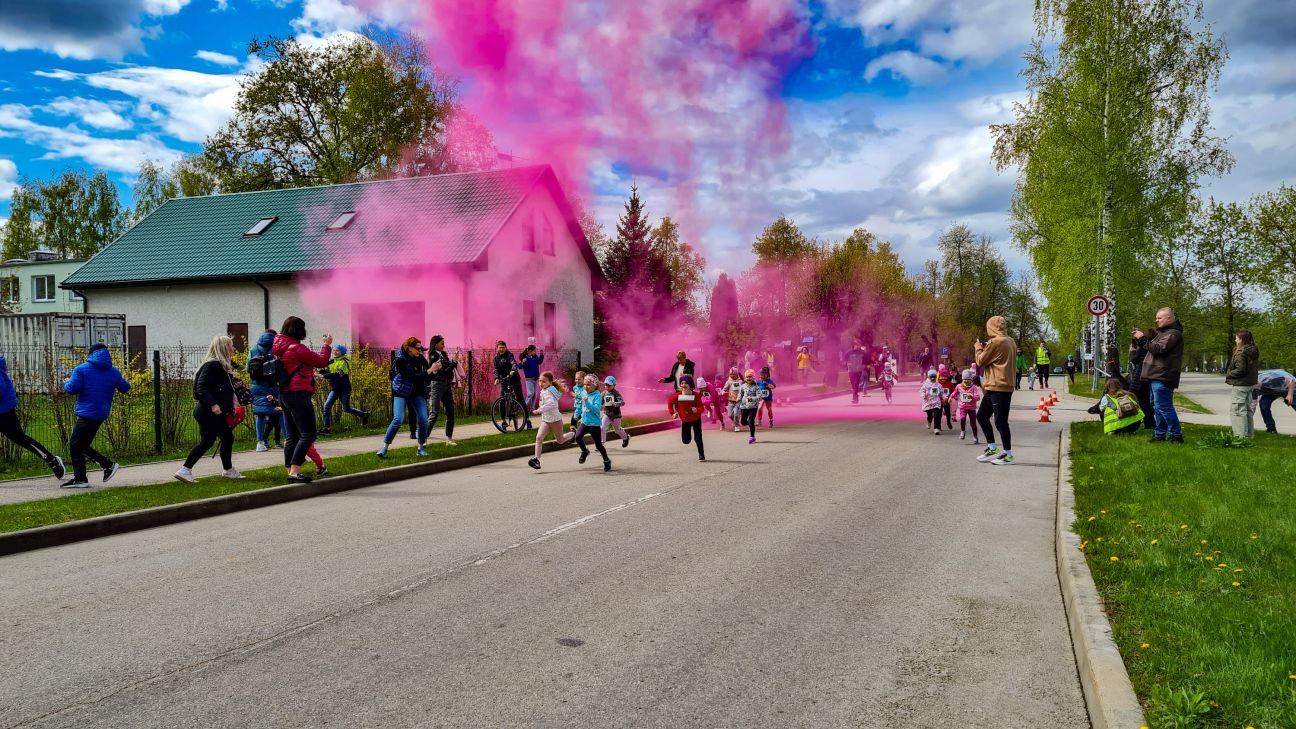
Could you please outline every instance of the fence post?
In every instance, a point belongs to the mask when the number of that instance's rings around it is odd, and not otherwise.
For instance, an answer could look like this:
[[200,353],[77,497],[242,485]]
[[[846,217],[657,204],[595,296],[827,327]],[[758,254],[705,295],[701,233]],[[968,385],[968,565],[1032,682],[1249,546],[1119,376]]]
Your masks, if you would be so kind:
[[160,366],[160,350],[154,349],[153,354],[153,423],[155,452],[160,454],[163,450],[162,433],[161,389]]
[[474,399],[473,376],[473,353],[470,349],[467,354],[467,396],[466,411],[470,414],[474,413]]

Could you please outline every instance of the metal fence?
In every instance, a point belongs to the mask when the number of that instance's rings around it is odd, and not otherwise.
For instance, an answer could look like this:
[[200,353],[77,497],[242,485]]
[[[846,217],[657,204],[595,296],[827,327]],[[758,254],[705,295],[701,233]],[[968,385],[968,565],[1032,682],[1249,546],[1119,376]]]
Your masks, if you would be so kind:
[[[194,417],[193,378],[205,355],[206,347],[173,346],[136,353],[110,348],[113,360],[131,386],[130,393],[116,395],[110,415],[96,440],[101,450],[113,458],[130,461],[180,457],[200,438]],[[85,360],[85,350],[0,346],[0,354],[7,358],[8,372],[19,395],[18,418],[29,434],[56,453],[67,455],[67,441],[75,419],[75,396],[65,394],[62,384],[73,368]],[[391,353],[358,347],[351,349],[352,406],[372,413],[367,431],[355,418],[339,416],[335,405],[333,432],[344,435],[377,432],[392,416],[389,371]],[[455,349],[449,354],[460,363],[461,378],[455,393],[457,415],[484,415],[498,394],[492,364],[494,349]],[[40,465],[39,459],[0,437],[0,479],[6,470]],[[568,376],[582,364],[579,350],[550,352],[543,367]],[[250,416],[236,431],[236,445],[249,448],[255,441],[254,419]],[[315,398],[317,416],[321,411],[329,386],[318,379]],[[235,363],[241,370],[246,362],[246,351],[235,356]]]

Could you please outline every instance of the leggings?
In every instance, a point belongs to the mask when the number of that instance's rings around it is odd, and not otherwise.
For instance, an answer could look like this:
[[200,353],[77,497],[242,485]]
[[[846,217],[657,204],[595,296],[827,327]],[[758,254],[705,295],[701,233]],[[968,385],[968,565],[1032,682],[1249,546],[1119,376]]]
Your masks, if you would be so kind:
[[605,414],[602,418],[603,441],[605,442],[611,432],[616,432],[623,440],[629,437],[622,425],[620,417],[614,418],[610,418]]
[[86,463],[87,457],[106,469],[111,467],[112,461],[92,447],[92,443],[104,421],[78,416],[77,415],[69,441],[69,449],[73,467],[74,481],[81,482],[86,481]]
[[542,420],[537,432],[535,447],[535,457],[538,461],[541,457],[545,436],[551,433],[554,434],[556,443],[561,445],[576,437],[574,432],[569,436],[564,431],[564,422],[561,420],[550,422]]
[[232,452],[234,437],[233,431],[229,427],[225,415],[212,413],[210,409],[198,404],[193,414],[198,423],[200,434],[200,440],[191,450],[184,462],[184,468],[191,469],[214,444],[219,441],[219,453],[223,469],[227,471],[232,469]]
[[18,418],[15,410],[11,410],[5,413],[0,413],[0,433],[20,447],[34,454],[47,464],[53,465],[55,456],[41,444],[26,434]]
[[593,437],[593,443],[605,462],[610,462],[610,459],[605,448],[603,441],[602,428],[598,426],[583,424],[576,435],[576,441],[583,455],[588,455],[589,451],[584,442],[584,436],[590,433]]
[[750,437],[754,438],[755,434],[758,408],[745,408],[741,410],[741,425],[749,427]]
[[774,405],[773,400],[763,400],[759,406],[759,410],[765,413],[768,417],[769,422],[772,427],[773,420],[773,413]]
[[283,392],[282,401],[287,429],[284,444],[284,453],[285,467],[302,466],[307,458],[307,453],[316,439],[316,424],[312,396],[310,392],[300,391]]
[[445,436],[448,440],[453,439],[453,435],[455,423],[455,412],[452,382],[434,382],[432,386],[432,393],[428,417],[429,425],[429,433],[435,426],[436,421],[443,407],[446,415]]
[[952,430],[953,426],[952,411],[951,403],[947,402],[943,403],[941,409],[946,420],[947,429]]
[[934,427],[936,431],[941,430],[941,426],[942,412],[941,408],[932,408],[926,410],[927,422],[929,428]]
[[987,443],[995,442],[995,428],[998,428],[1002,441],[1002,446],[1005,451],[1011,450],[1011,434],[1008,421],[1009,410],[1013,392],[987,391],[980,404],[977,413],[977,420],[986,436]]
[[967,423],[970,423],[974,438],[978,437],[978,429],[977,416],[975,410],[960,408],[960,414],[959,421],[961,430],[965,429]]
[[703,431],[701,419],[694,421],[683,421],[681,430],[682,444],[689,445],[691,440],[696,442],[699,458],[705,458],[703,439]]

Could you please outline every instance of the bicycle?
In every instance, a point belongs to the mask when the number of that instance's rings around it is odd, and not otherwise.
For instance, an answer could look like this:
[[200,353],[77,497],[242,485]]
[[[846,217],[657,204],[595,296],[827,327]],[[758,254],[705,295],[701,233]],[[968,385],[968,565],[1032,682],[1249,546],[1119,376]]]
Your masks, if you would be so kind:
[[491,409],[491,418],[496,429],[501,433],[507,433],[511,429],[515,432],[522,430],[527,419],[525,407],[509,394],[504,392],[493,403]]

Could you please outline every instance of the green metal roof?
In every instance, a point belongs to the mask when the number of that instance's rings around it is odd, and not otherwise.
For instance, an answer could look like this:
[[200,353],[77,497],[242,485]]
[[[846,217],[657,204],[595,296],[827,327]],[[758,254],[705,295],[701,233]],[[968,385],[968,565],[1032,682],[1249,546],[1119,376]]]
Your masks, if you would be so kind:
[[[439,263],[466,264],[478,259],[529,191],[542,181],[551,184],[562,206],[567,204],[548,165],[513,169],[409,178],[339,185],[169,199],[63,281],[63,288],[87,288],[208,279],[282,278],[298,272],[356,266],[402,266]],[[345,229],[330,231],[326,227],[348,210],[358,213]],[[278,218],[262,235],[254,237],[244,236],[261,218]]]

